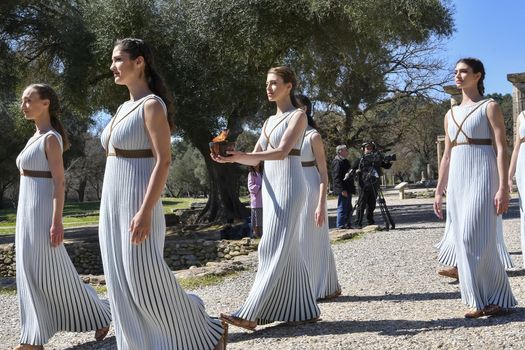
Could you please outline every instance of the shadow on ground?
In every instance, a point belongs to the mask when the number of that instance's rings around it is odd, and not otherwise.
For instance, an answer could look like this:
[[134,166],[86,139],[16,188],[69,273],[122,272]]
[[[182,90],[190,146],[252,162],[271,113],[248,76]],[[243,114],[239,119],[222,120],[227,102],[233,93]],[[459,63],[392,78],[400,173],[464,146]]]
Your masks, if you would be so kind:
[[486,327],[525,321],[525,308],[515,308],[510,314],[477,319],[454,318],[423,321],[419,320],[405,320],[401,319],[383,320],[357,321],[347,320],[322,322],[297,326],[289,326],[285,324],[281,324],[256,331],[252,333],[230,333],[230,343],[239,342],[259,338],[289,338],[305,336],[311,336],[334,335],[352,333],[374,333],[387,336],[414,335],[425,332],[432,331],[443,331],[466,327],[472,328],[479,327]]
[[[392,205],[388,204],[388,196],[386,199],[387,207],[395,223],[397,229],[409,230],[422,229],[432,229],[432,227],[428,227],[428,223],[435,223],[435,226],[440,226],[444,227],[445,223],[444,221],[438,219],[433,212],[433,203],[423,204],[400,204]],[[520,217],[519,208],[519,199],[513,198],[510,203],[508,212],[503,215],[503,219],[515,219]],[[336,208],[329,210],[329,227],[334,229],[336,221]],[[378,206],[374,212],[374,218],[377,224],[384,227],[384,221]],[[418,223],[426,223],[426,226],[420,228],[411,226]],[[353,212],[352,223],[354,223],[356,219],[356,213]],[[446,205],[444,205],[444,209],[446,210]]]

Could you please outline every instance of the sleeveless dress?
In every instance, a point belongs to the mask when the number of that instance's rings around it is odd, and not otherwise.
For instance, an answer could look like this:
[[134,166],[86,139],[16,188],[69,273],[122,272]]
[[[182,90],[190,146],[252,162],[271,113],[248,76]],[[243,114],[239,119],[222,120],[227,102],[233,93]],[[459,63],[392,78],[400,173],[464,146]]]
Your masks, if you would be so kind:
[[[493,146],[481,144],[460,144],[452,148],[449,171],[449,179],[447,191],[447,212],[450,217],[450,228],[455,238],[455,246],[461,295],[463,302],[479,311],[492,303],[506,309],[517,304],[512,293],[507,275],[498,255],[497,246],[497,217],[494,205],[494,197],[499,186],[496,158]],[[485,100],[473,105],[453,107],[447,115],[448,127],[448,134],[451,140],[457,139],[458,143],[467,142],[467,136],[473,139],[491,139],[492,135],[487,115],[488,102]]]
[[[521,243],[523,262],[525,267],[525,204],[524,200],[525,194],[525,150],[524,143],[521,143],[516,166],[516,181],[520,198],[521,239]],[[525,112],[521,112],[518,118],[521,118],[520,123],[519,134],[521,138],[525,137]]]
[[141,206],[155,163],[155,158],[129,158],[111,155],[115,148],[126,150],[151,150],[151,146],[144,123],[143,108],[145,102],[150,99],[157,99],[167,111],[159,96],[149,95],[136,101],[126,101],[119,109],[114,117],[115,121],[106,127],[101,136],[102,144],[110,156],[107,157],[101,201],[99,233],[103,264],[108,286],[111,308],[114,318],[117,345],[119,349],[192,350],[214,349],[223,331],[219,319],[213,319],[206,314],[202,300],[194,295],[185,293],[178,283],[174,275],[165,262],[163,256],[165,233],[165,221],[161,201],[157,201],[152,213],[152,225],[149,237],[139,245],[131,244],[130,222]]
[[[457,267],[455,247],[455,237],[450,228],[450,220],[448,215],[447,215],[444,235],[441,241],[435,246],[438,251],[438,261],[441,265]],[[514,265],[505,243],[503,235],[503,222],[502,215],[497,216],[497,227],[496,240],[498,255],[506,270],[512,269]]]
[[301,219],[302,227],[299,237],[299,241],[308,270],[313,291],[317,299],[321,299],[326,297],[332,295],[340,289],[338,281],[334,257],[330,243],[327,216],[322,226],[318,227],[315,223],[315,212],[317,207],[320,194],[320,175],[315,163],[315,158],[312,147],[311,140],[312,136],[319,133],[314,128],[308,127],[306,132],[301,150],[301,159],[306,185],[306,204],[303,210]]
[[[16,253],[16,275],[21,323],[20,344],[43,345],[58,331],[84,332],[109,326],[111,319],[109,304],[99,299],[94,289],[82,282],[63,244],[56,247],[51,246],[50,234],[53,212],[53,194],[54,186],[51,178],[21,176],[17,212],[15,245]],[[19,170],[50,171],[45,152],[45,142],[48,137],[56,137],[62,146],[61,136],[55,131],[50,131],[42,135],[32,137],[17,158],[16,163]]]
[[[299,244],[300,220],[306,198],[306,186],[299,156],[290,154],[282,160],[272,160],[264,162],[262,195],[263,199],[263,233],[258,250],[259,263],[254,283],[244,305],[232,315],[255,322],[260,325],[278,321],[301,321],[313,319],[320,315],[320,311],[316,303],[316,299],[311,287],[307,269]],[[262,149],[274,148],[279,145],[293,112],[268,118],[263,129],[263,134],[259,140]],[[293,147],[298,152],[301,148],[302,136]]]

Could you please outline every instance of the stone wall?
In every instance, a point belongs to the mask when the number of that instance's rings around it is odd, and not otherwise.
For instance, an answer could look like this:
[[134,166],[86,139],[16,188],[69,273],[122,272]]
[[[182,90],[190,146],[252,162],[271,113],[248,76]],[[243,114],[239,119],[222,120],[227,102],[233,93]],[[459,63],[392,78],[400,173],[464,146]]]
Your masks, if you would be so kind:
[[[193,239],[188,239],[184,240],[180,239],[167,240],[165,244],[164,257],[166,261],[172,270],[186,269],[192,266],[204,266],[207,262],[214,261],[229,260],[236,256],[242,255],[246,255],[251,252],[257,250],[257,242],[249,238],[244,238],[240,240],[231,241],[223,240],[217,241],[213,240]],[[84,242],[74,243],[69,243],[65,242],[65,247],[79,274],[83,274],[102,275],[103,271],[99,247],[98,243],[88,243]],[[0,246],[0,277],[12,277],[16,275],[15,254],[15,248],[13,243]]]

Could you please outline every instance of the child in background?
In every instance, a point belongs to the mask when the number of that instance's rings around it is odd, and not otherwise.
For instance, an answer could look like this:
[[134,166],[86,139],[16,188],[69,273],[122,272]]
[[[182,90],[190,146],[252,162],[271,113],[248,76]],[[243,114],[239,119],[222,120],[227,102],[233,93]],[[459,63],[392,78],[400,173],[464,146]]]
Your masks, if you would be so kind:
[[262,213],[262,180],[263,164],[262,162],[255,166],[251,166],[248,176],[248,188],[250,195],[251,220],[252,230],[252,237],[258,238],[262,238],[262,224],[263,220]]

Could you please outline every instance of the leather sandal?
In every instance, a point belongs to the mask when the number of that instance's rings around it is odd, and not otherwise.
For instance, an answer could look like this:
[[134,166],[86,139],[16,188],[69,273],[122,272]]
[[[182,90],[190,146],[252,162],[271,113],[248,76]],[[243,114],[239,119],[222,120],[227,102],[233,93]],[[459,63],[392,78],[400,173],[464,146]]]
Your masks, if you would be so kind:
[[465,315],[466,318],[478,318],[484,316],[491,316],[500,315],[506,313],[506,310],[501,307],[498,305],[491,304],[480,310],[475,310],[467,312]]
[[222,327],[224,332],[223,333],[217,344],[214,349],[215,350],[226,350],[228,341],[228,323],[225,322],[221,320]]
[[44,346],[42,345],[36,345],[24,344],[20,344],[13,349],[14,350],[43,350],[44,348]]
[[102,341],[107,335],[109,331],[109,326],[101,328],[100,328],[95,331],[95,337],[96,341]]
[[505,310],[501,307],[498,305],[491,304],[487,306],[482,310],[484,315],[487,316],[500,315],[505,313]]
[[466,312],[464,315],[465,318],[478,318],[484,316],[484,311],[482,310],[473,310]]
[[221,313],[219,319],[227,323],[247,330],[254,331],[257,325],[255,321],[251,321],[243,319],[239,317],[231,315]]
[[442,276],[448,277],[450,278],[459,279],[458,269],[455,267],[451,267],[453,268],[442,269],[438,271],[438,274]]

